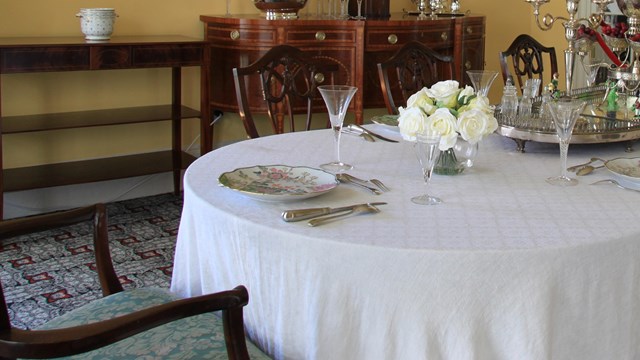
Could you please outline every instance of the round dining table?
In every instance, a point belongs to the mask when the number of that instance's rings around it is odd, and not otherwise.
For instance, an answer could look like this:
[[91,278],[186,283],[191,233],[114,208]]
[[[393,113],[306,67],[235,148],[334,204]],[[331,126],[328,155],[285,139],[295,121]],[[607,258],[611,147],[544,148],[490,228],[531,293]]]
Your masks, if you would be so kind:
[[[318,166],[334,160],[333,134],[327,129],[255,138],[228,145],[201,156],[184,174],[184,206],[178,233],[171,290],[188,297],[228,289],[243,283],[249,290],[250,300],[244,311],[247,336],[274,359],[346,360],[371,359],[533,360],[550,359],[640,359],[640,193],[621,189],[611,184],[589,185],[614,176],[604,167],[580,178],[577,187],[550,186],[545,180],[562,172],[558,144],[529,142],[526,153],[517,152],[514,141],[493,133],[481,141],[474,165],[456,176],[433,175],[428,191],[444,201],[438,206],[415,205],[409,199],[426,191],[422,172],[411,142],[364,141],[362,137],[342,134],[341,159],[355,167],[347,173],[363,179],[379,178],[390,190],[379,195],[345,183],[322,195],[301,200],[261,201],[219,184],[220,175],[238,168],[260,165]],[[367,202],[386,202],[376,214],[362,214],[311,228],[306,221],[284,222],[280,215],[285,210],[316,207],[334,207]],[[586,162],[592,157],[607,159],[640,156],[626,151],[622,143],[570,145],[568,165]],[[399,140],[399,133],[383,125],[368,125],[369,129]]]

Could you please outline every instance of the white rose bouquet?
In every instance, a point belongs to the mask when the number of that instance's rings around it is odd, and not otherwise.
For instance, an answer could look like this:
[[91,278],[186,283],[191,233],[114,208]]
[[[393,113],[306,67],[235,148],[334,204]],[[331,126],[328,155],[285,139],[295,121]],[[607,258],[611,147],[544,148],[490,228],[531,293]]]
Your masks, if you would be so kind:
[[499,125],[493,115],[494,109],[485,96],[476,93],[472,87],[459,88],[459,83],[454,80],[440,81],[429,88],[424,88],[411,96],[408,100],[406,108],[399,107],[398,125],[403,139],[410,141],[415,141],[417,135],[423,133],[428,129],[436,130],[442,137],[438,148],[442,151],[446,151],[454,146],[459,135],[471,144],[476,144],[485,136],[495,131]]

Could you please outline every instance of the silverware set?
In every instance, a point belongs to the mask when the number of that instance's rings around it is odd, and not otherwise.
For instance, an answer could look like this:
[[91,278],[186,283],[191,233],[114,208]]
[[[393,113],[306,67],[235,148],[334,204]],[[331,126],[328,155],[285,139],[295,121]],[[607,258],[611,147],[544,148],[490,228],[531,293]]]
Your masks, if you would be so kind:
[[608,161],[603,159],[595,157],[592,157],[589,161],[585,163],[572,166],[567,168],[567,171],[571,172],[575,172],[577,176],[582,176],[587,175],[597,169],[604,167],[604,165],[594,167],[592,164],[597,161],[600,161],[604,163]]
[[[388,204],[385,202],[372,202],[368,203],[358,204],[334,208],[326,207],[286,210],[280,215],[285,222],[295,222],[305,220],[309,220],[308,225],[313,227],[328,222],[360,214],[375,213],[381,212],[377,206]],[[365,189],[377,195],[390,190],[387,186],[378,179],[364,180],[345,173],[340,173],[335,176],[341,183],[345,183],[357,186]]]
[[[608,160],[603,159],[595,157],[592,157],[589,161],[585,163],[572,166],[567,168],[567,171],[576,173],[576,175],[581,176],[587,175],[596,170],[604,167]],[[621,184],[617,181],[613,179],[603,179],[590,184],[591,185],[597,185],[609,183],[623,189],[635,192],[640,192],[640,190],[635,189],[627,187]],[[599,161],[603,163],[603,165],[597,166],[593,166],[592,163]]]
[[365,189],[375,194],[375,195],[379,195],[383,192],[389,191],[389,188],[383,184],[379,179],[364,180],[345,173],[340,173],[336,175],[337,180],[342,183],[354,185]]
[[354,124],[350,124],[343,127],[342,132],[344,133],[358,136],[363,137],[363,139],[370,142],[374,142],[376,138],[385,141],[390,142],[397,143],[398,141],[385,137],[369,130],[361,126]]
[[295,222],[310,219],[307,224],[313,227],[327,222],[336,220],[347,217],[365,213],[377,213],[381,210],[376,206],[386,205],[386,202],[375,202],[371,203],[366,203],[334,208],[326,207],[289,210],[284,211],[281,215],[282,219],[287,222]]

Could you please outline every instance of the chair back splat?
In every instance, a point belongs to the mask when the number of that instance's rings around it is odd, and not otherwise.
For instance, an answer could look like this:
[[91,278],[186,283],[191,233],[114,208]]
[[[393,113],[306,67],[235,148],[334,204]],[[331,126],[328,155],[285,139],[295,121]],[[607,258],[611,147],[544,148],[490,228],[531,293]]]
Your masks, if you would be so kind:
[[[316,86],[328,83],[333,84],[340,67],[336,64],[330,63],[294,47],[287,45],[280,45],[274,47],[249,66],[233,68],[233,73],[240,116],[243,122],[248,137],[253,138],[260,137],[254,113],[263,112],[266,103],[266,113],[270,122],[272,134],[280,134],[289,131],[295,131],[296,125],[294,114],[306,114],[304,129],[311,130],[311,121],[314,107],[324,106]],[[328,126],[328,121],[323,125]]]
[[387,110],[391,114],[398,114],[398,106],[405,106],[409,97],[424,87],[428,87],[442,80],[448,80],[453,78],[453,57],[438,53],[420,42],[412,41],[403,46],[387,60],[377,64],[380,84]]
[[[527,79],[536,78],[541,79],[541,88],[539,93],[541,94],[543,89],[552,79],[554,74],[558,72],[557,58],[554,47],[546,47],[529,35],[525,34],[521,34],[515,38],[507,50],[499,53],[500,66],[504,85],[511,74],[517,81],[517,86],[521,91]],[[513,73],[509,70],[509,57],[511,62]],[[545,67],[548,63],[550,67],[550,71],[545,71]]]

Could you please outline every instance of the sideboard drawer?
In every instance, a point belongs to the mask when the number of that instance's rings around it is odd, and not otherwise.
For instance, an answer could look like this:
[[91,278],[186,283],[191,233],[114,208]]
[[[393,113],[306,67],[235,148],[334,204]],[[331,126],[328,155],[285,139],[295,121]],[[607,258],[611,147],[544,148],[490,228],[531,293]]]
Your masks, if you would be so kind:
[[230,45],[236,43],[240,43],[244,46],[247,44],[253,44],[257,45],[264,44],[271,44],[277,42],[277,30],[274,28],[250,27],[245,27],[229,25],[215,24],[209,24],[206,28],[206,40],[213,43]]
[[387,28],[385,29],[371,29],[366,32],[365,49],[369,50],[373,48],[378,48],[399,47],[411,41],[418,41],[427,45],[435,49],[451,47],[454,40],[454,28],[428,29],[422,29],[418,30],[409,28]]
[[463,28],[463,36],[465,40],[479,39],[485,37],[485,26],[483,22],[475,22],[473,23],[465,24]]
[[356,42],[356,30],[346,30],[338,28],[326,27],[318,27],[320,28],[309,30],[301,30],[285,31],[285,43],[295,46],[319,44],[319,43],[343,46],[349,46],[353,47]]
[[5,48],[0,51],[0,64],[2,73],[61,71],[89,70],[89,49],[86,47],[61,47],[51,46],[49,47],[23,47]]

